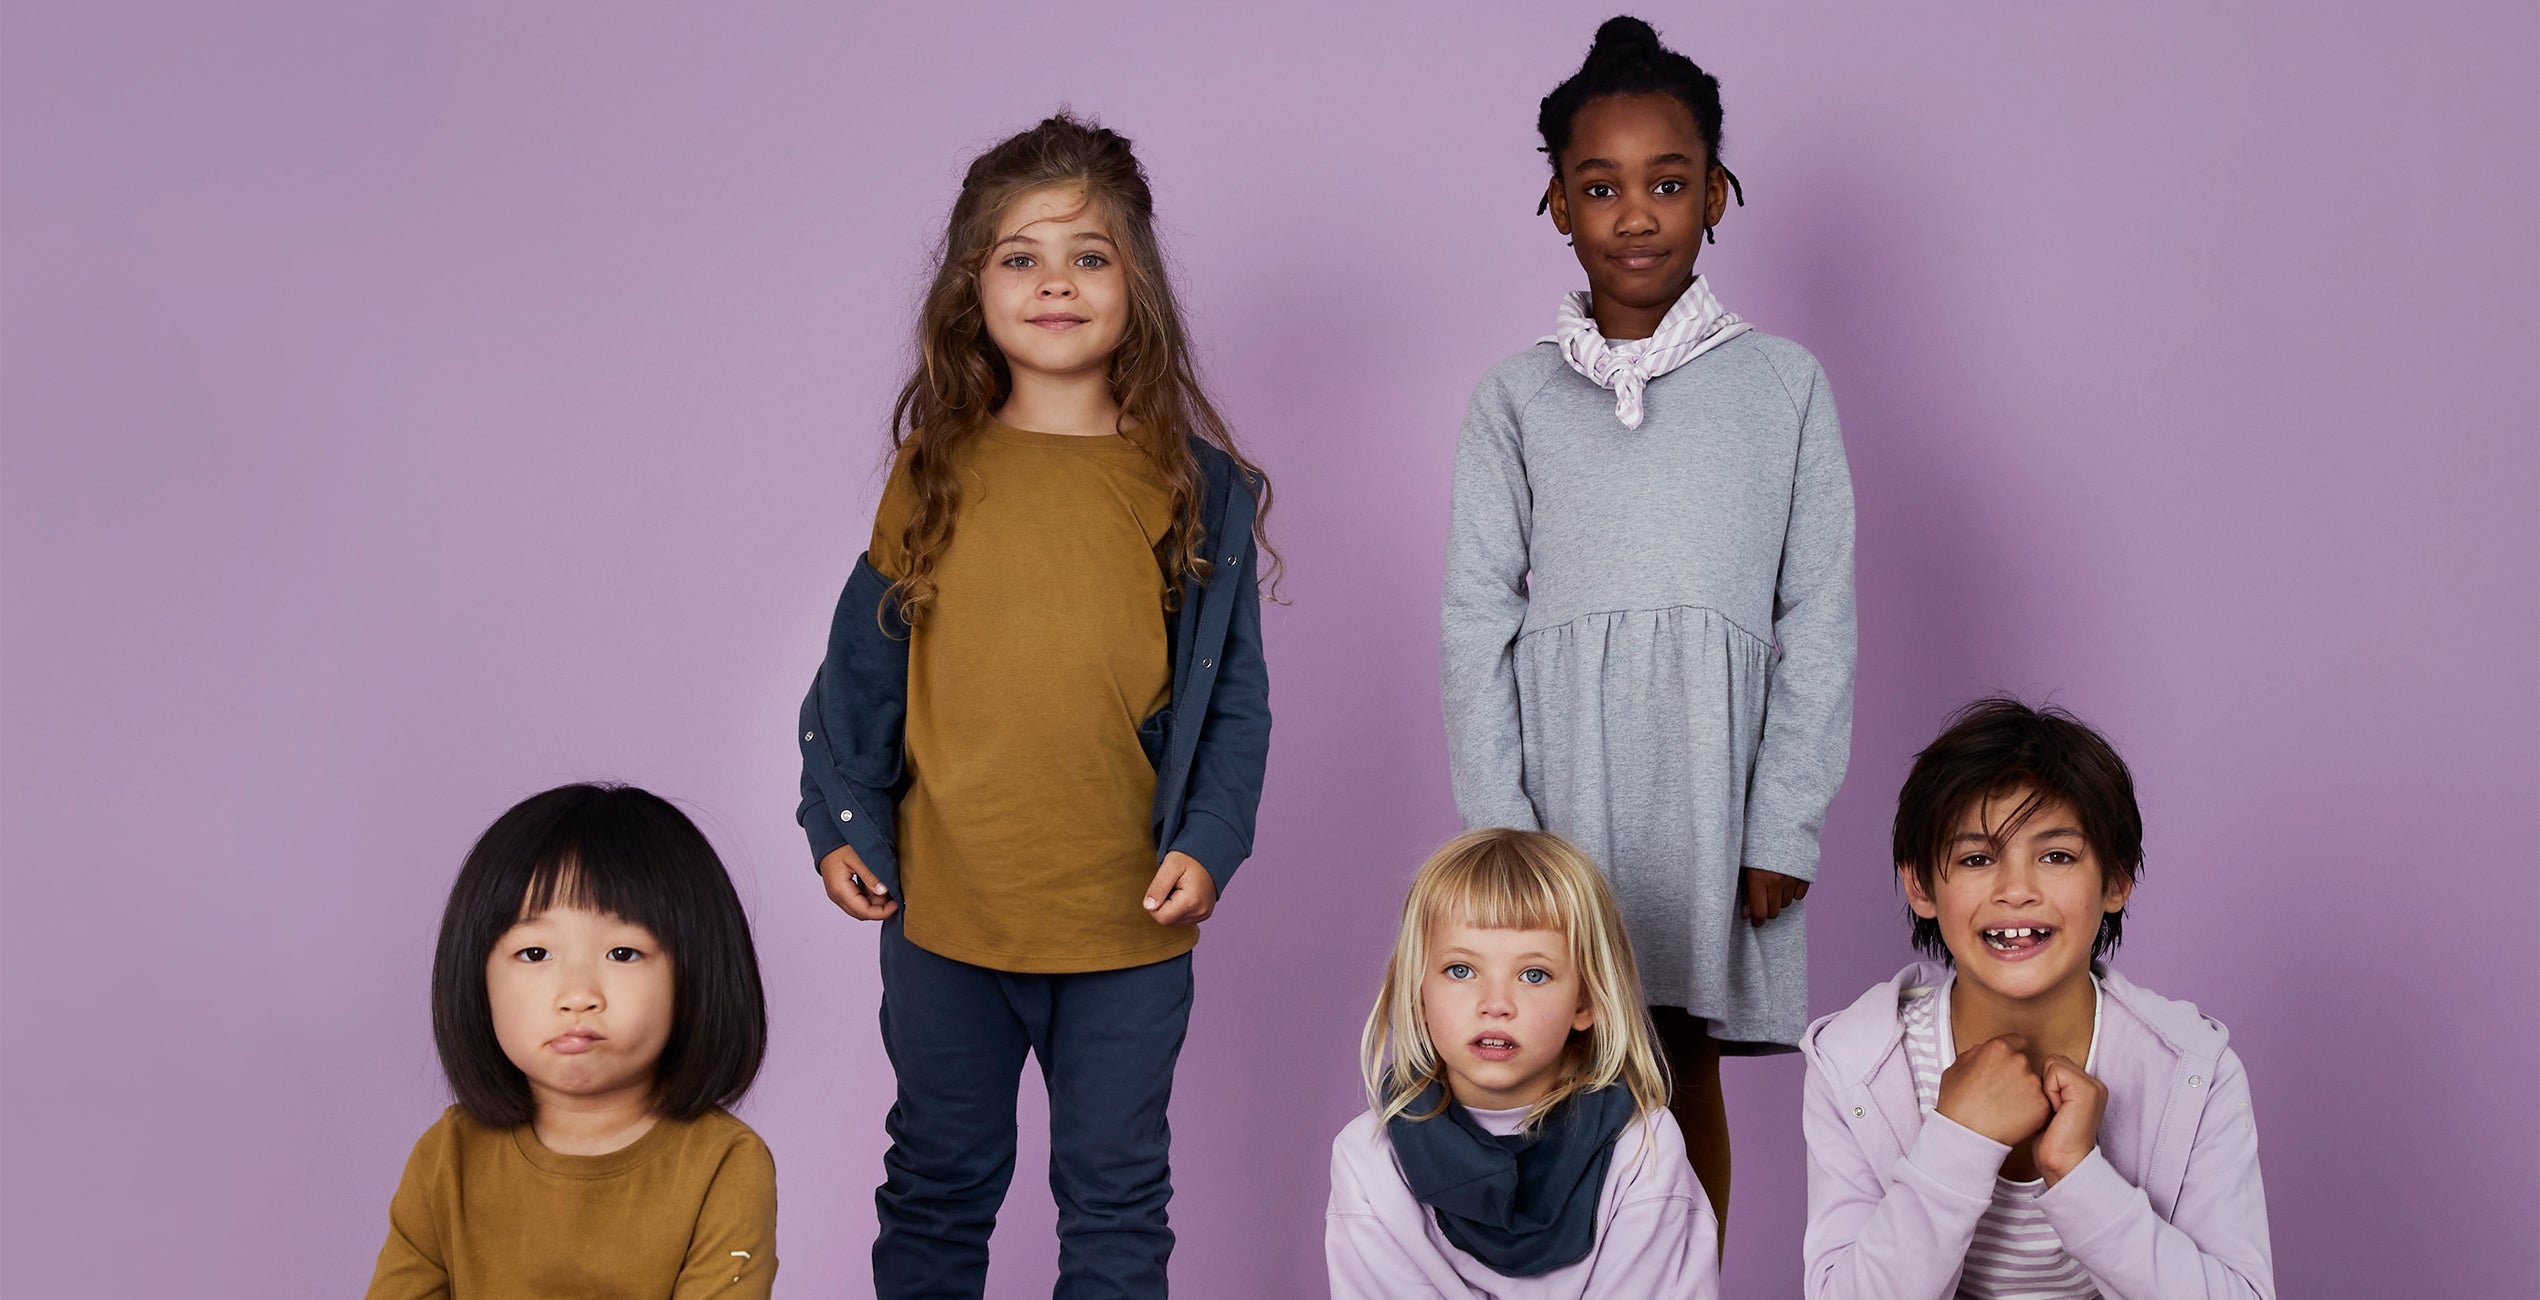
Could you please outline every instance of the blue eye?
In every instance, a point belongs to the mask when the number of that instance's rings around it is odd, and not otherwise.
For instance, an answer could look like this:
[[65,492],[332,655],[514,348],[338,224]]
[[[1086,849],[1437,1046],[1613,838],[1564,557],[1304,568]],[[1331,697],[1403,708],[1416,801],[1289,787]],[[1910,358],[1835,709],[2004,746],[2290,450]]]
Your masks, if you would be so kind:
[[1549,972],[1539,967],[1530,967],[1520,973],[1520,980],[1528,984],[1539,985],[1550,982],[1553,977]]
[[1472,967],[1465,963],[1458,962],[1447,964],[1442,971],[1451,980],[1463,980],[1472,978],[1474,973]]

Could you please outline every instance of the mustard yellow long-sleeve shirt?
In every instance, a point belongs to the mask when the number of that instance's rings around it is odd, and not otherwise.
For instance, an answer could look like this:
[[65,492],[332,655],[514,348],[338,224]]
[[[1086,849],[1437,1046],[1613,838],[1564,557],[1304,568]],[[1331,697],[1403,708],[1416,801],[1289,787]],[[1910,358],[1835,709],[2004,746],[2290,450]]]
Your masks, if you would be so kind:
[[417,1141],[390,1207],[391,1226],[367,1294],[370,1300],[609,1300],[632,1298],[765,1300],[778,1267],[774,1252],[776,1208],[775,1170],[769,1150],[749,1127],[719,1109],[692,1121],[661,1120],[628,1147],[602,1156],[560,1156],[541,1145],[530,1127],[487,1129],[454,1105]]

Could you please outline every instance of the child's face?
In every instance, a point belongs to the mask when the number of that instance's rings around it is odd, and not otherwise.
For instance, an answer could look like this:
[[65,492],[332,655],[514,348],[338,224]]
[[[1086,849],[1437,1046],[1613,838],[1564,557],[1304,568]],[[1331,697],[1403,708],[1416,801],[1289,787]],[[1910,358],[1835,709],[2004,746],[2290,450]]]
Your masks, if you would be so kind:
[[1661,311],[1672,304],[1692,280],[1705,226],[1719,221],[1727,199],[1726,178],[1710,165],[1710,151],[1689,108],[1670,94],[1605,95],[1590,100],[1574,114],[1572,137],[1551,187],[1550,214],[1558,231],[1570,237],[1598,304]]
[[603,1098],[615,1093],[650,1090],[672,1025],[674,986],[671,960],[649,929],[614,916],[577,907],[553,906],[537,917],[514,924],[497,942],[488,960],[487,977],[494,1031],[506,1056],[525,1074],[541,1107],[564,1098]]
[[1129,294],[1119,252],[1098,205],[1089,203],[1080,187],[1053,186],[1027,192],[1009,206],[977,283],[988,335],[1014,371],[1058,379],[1107,375],[1110,359],[1125,334]]
[[2085,976],[2103,914],[2123,908],[2132,886],[2125,873],[2097,860],[2077,817],[2061,800],[2044,802],[1997,850],[1985,828],[2002,826],[2030,793],[2024,788],[1985,800],[1962,817],[1944,851],[1947,857],[1926,892],[1910,865],[1899,869],[1909,904],[1917,915],[1934,920],[1961,976],[2010,1001],[2036,998]]
[[1528,1106],[1551,1090],[1570,1034],[1595,1023],[1585,987],[1573,966],[1566,936],[1555,930],[1482,929],[1461,924],[1439,924],[1429,934],[1429,962],[1421,984],[1423,1019],[1456,1101],[1470,1108],[1496,1110]]

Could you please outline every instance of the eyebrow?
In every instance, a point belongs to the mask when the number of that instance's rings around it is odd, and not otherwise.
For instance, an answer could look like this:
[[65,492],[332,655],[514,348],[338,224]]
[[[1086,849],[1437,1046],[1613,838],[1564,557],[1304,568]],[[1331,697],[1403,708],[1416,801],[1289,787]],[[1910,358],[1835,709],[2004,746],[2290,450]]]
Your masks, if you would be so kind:
[[[1673,165],[1692,167],[1694,159],[1680,152],[1670,152],[1651,157],[1646,165],[1653,167]],[[1619,170],[1620,164],[1612,160],[1598,157],[1579,160],[1574,169],[1581,171],[1594,169]]]
[[[1978,831],[1966,831],[1952,836],[1949,842],[1953,846],[1970,843],[1990,846],[1996,841],[1996,836]],[[2034,839],[2085,839],[2080,829],[2065,826],[2046,829],[2032,833]]]
[[[1479,957],[1477,953],[1458,947],[1440,950],[1432,954],[1434,958],[1462,957],[1467,958]],[[1514,955],[1516,960],[1555,961],[1559,959],[1556,955],[1535,951],[1530,951]]]
[[[1037,247],[1041,242],[1038,238],[1019,231],[997,241],[991,248],[1000,248],[1008,244],[1020,243]],[[1074,237],[1080,241],[1098,240],[1107,245],[1117,246],[1115,241],[1108,235],[1099,231],[1079,231]]]

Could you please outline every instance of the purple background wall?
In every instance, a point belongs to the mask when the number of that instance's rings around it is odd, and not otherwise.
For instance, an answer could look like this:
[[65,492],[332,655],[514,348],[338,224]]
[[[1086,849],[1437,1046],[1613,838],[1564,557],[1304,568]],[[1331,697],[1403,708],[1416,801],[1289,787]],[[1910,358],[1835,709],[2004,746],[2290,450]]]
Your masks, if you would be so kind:
[[[1316,1295],[1326,1138],[1357,1109],[1351,1050],[1408,871],[1452,827],[1435,688],[1435,613],[1455,421],[1479,372],[1543,330],[1576,268],[1534,208],[1533,103],[1572,66],[1607,5],[1148,7],[417,5],[12,3],[0,55],[5,856],[0,933],[0,1285],[15,1295],[344,1295],[363,1284],[406,1147],[442,1106],[424,995],[436,911],[463,847],[511,799],[568,778],[632,779],[682,799],[726,853],[759,925],[776,1039],[747,1116],[782,1162],[784,1294],[862,1294],[889,1076],[875,1041],[872,939],[821,899],[792,821],[792,712],[868,514],[921,258],[970,151],[1065,101],[1132,134],[1156,178],[1213,380],[1277,487],[1294,604],[1270,618],[1279,725],[1259,850],[1200,947],[1201,998],[1174,1112],[1185,1295]],[[1730,156],[1749,188],[1704,264],[1731,306],[1816,350],[1836,383],[1860,494],[1861,692],[1852,777],[1831,817],[1813,919],[1815,1005],[1836,1008],[1906,955],[1882,831],[1904,763],[1951,705],[1990,687],[2053,694],[2112,732],[2141,773],[2152,854],[2123,966],[2231,1023],[2254,1077],[2286,1295],[2517,1294],[2538,1275],[2535,790],[2540,788],[2539,146],[2531,5],[2452,5],[1714,5],[1645,11],[1726,81]],[[1803,1185],[1791,1058],[1731,1065],[1739,1149],[1729,1294],[1795,1296]],[[992,1294],[1047,1294],[1053,1218],[1031,1123]]]

